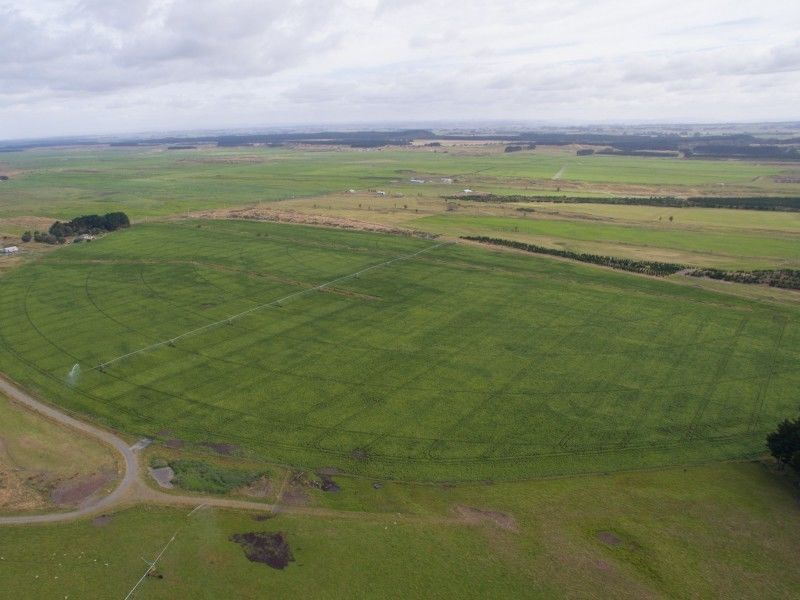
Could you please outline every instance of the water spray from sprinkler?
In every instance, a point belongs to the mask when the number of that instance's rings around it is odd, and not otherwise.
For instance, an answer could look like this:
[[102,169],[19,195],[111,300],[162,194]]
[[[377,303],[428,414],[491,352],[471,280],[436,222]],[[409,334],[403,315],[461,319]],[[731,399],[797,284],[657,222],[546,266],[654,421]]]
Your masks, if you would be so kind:
[[76,384],[78,379],[80,375],[80,367],[79,363],[75,363],[67,375],[67,381],[68,385],[73,386]]

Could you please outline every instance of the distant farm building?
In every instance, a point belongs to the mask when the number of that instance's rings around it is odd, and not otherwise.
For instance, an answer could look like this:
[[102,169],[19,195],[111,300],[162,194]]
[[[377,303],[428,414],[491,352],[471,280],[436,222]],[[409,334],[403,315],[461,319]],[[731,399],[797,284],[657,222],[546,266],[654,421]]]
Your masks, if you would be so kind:
[[440,181],[444,184],[452,184],[454,179],[446,177],[442,177]]
[[91,241],[95,239],[95,236],[88,234],[84,233],[76,237],[75,242],[78,243],[83,242],[87,242]]
[[3,254],[6,255],[11,255],[15,254],[19,252],[19,248],[16,246],[11,246],[7,247],[3,247]]
[[410,180],[411,183],[420,184],[424,184],[425,182],[426,181],[422,179],[412,178]]
[[472,193],[474,191],[470,189],[465,189],[462,191],[466,194]]
[[386,196],[386,192],[381,190],[378,190],[376,193],[376,195],[381,196]]

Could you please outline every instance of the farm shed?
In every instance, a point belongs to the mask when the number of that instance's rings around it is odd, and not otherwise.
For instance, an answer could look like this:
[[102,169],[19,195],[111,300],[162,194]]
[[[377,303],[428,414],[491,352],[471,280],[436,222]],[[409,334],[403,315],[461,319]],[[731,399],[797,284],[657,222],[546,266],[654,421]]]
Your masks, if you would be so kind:
[[15,254],[19,252],[19,248],[16,246],[11,246],[7,247],[3,247],[3,254],[6,255],[10,255]]

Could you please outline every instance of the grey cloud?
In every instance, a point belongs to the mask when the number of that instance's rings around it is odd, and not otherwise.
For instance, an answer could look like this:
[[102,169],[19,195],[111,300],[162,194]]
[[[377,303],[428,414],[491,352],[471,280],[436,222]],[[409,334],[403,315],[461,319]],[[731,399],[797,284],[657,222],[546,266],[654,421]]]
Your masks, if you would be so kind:
[[[16,9],[3,9],[0,17],[0,93],[29,88],[70,89],[91,93],[185,81],[192,82],[209,77],[226,78],[264,77],[296,65],[315,53],[331,48],[339,38],[337,32],[324,27],[336,7],[325,8],[310,0],[296,0],[288,2],[241,2],[198,0],[175,0],[156,9],[144,3],[136,9],[125,8],[133,2],[112,2],[108,4],[97,0],[85,0],[45,19],[35,19]],[[35,69],[30,68],[33,63],[39,63]]]
[[660,118],[679,110],[694,111],[713,104],[717,112],[749,118],[764,114],[798,118],[795,94],[800,85],[800,4],[783,0],[705,0],[700,3],[687,0],[539,0],[535,2],[462,0],[209,0],[0,0],[0,136],[39,130],[70,115],[68,127],[93,129],[115,123],[223,125],[239,114],[254,125],[301,120],[440,118],[510,118],[625,115]]

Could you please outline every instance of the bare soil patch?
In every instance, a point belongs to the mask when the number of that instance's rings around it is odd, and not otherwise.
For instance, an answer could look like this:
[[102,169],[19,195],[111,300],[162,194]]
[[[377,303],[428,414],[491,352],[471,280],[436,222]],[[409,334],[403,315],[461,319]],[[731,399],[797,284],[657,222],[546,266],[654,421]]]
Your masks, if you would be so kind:
[[515,518],[510,514],[498,511],[487,510],[458,505],[455,509],[459,516],[468,522],[473,524],[490,523],[502,529],[517,532],[519,528]]
[[310,498],[302,481],[291,480],[285,487],[282,496],[279,500],[284,504],[292,506],[306,506],[309,502]]
[[319,487],[322,491],[327,492],[339,492],[341,489],[336,482],[332,479],[331,475],[327,473],[320,469],[317,474],[320,479]]
[[289,563],[294,561],[294,557],[284,534],[280,532],[276,533],[258,532],[234,534],[229,539],[242,547],[248,560],[265,564],[275,569],[285,569]]
[[174,487],[172,481],[175,476],[175,474],[172,468],[168,466],[164,467],[156,468],[148,468],[150,474],[160,487],[167,489],[173,489]]
[[310,497],[303,488],[296,486],[289,486],[284,492],[282,499],[282,503],[291,506],[305,506],[309,504]]
[[199,445],[208,448],[212,450],[218,454],[225,456],[231,456],[235,454],[239,451],[239,447],[233,444],[225,443],[203,442]]
[[51,499],[54,504],[61,506],[72,506],[80,504],[91,497],[102,489],[106,485],[115,479],[116,473],[109,471],[100,471],[102,472],[72,478],[63,482],[58,484],[51,492]]
[[257,498],[267,498],[272,492],[273,486],[268,477],[261,477],[244,488],[241,492],[247,496]]
[[608,531],[602,531],[597,533],[597,537],[600,541],[608,545],[615,546],[619,545],[622,541],[617,535],[612,532]]
[[163,446],[170,449],[179,449],[183,448],[185,444],[184,441],[176,438],[166,439],[162,444]]
[[358,448],[351,451],[351,458],[357,461],[362,462],[366,461],[368,458],[368,452],[364,449]]
[[7,467],[0,461],[0,511],[5,511],[22,512],[40,509],[46,504],[42,496],[33,489],[12,469]]
[[265,513],[263,514],[258,514],[253,516],[253,520],[257,522],[263,522],[273,518],[275,515],[271,513]]
[[91,524],[95,527],[100,528],[104,527],[112,522],[113,516],[104,514],[93,519]]
[[47,231],[49,228],[56,220],[55,218],[42,217],[38,216],[19,216],[17,217],[11,217],[0,219],[0,229],[3,226],[10,226],[16,228],[23,228],[32,230]]

